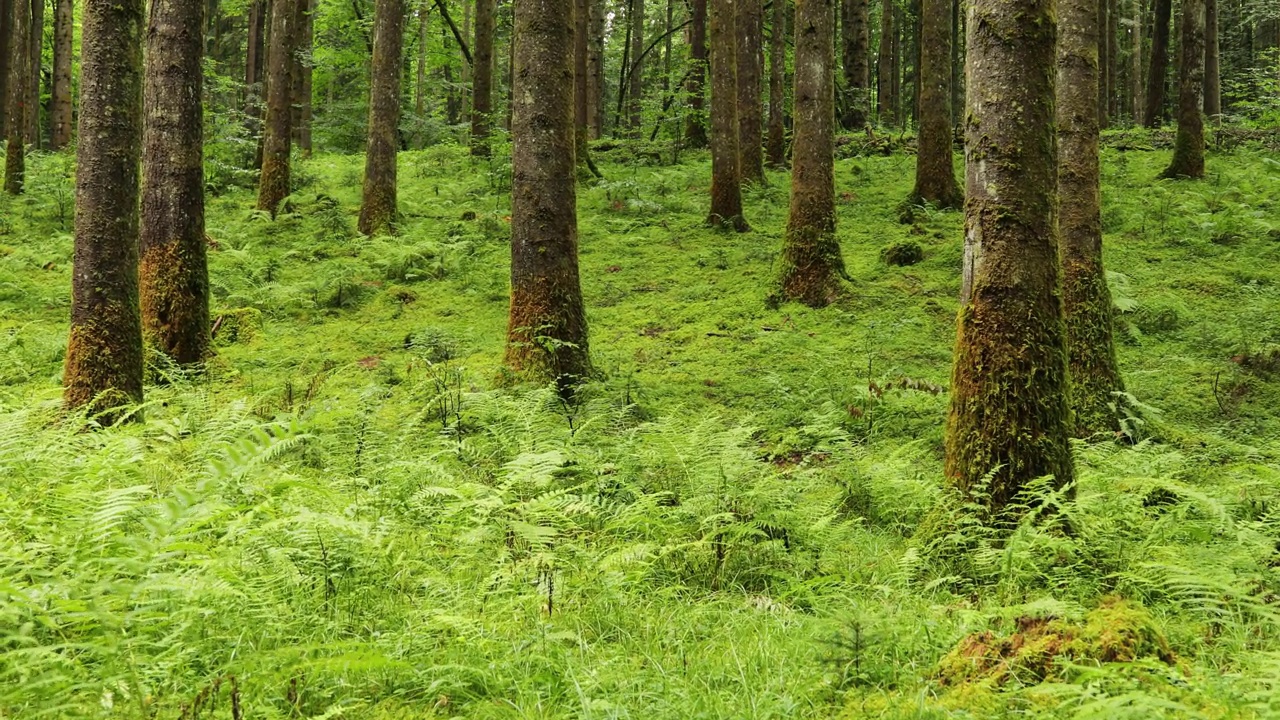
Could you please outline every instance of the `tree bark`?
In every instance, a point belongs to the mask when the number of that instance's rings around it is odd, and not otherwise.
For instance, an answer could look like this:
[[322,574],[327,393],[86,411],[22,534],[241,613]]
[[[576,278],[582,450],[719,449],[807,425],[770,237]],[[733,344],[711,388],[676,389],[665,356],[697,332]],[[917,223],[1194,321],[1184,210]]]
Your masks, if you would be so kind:
[[893,126],[897,125],[898,89],[898,81],[894,50],[896,39],[894,0],[882,0],[881,31],[877,63],[877,98],[878,116],[882,125]]
[[765,179],[763,168],[763,114],[762,91],[763,69],[763,17],[762,0],[734,0],[737,7],[736,23],[738,34],[737,54],[738,58],[737,87],[739,128],[740,178],[743,183],[763,183]]
[[1167,178],[1191,178],[1196,179],[1204,177],[1204,142],[1202,94],[1204,88],[1205,36],[1206,15],[1205,0],[1183,0],[1182,7],[1183,14],[1180,39],[1181,51],[1178,114],[1173,158],[1170,165],[1160,176]]
[[314,39],[314,0],[292,0],[295,4],[295,45],[292,55],[290,76],[292,85],[291,96],[291,128],[293,139],[302,157],[310,157],[312,149],[311,136],[312,104],[312,55]]
[[210,346],[209,289],[205,235],[203,168],[202,68],[204,4],[201,0],[151,0],[145,59],[142,204],[140,232],[140,299],[143,333],[149,343],[181,366],[203,362]]
[[1168,63],[1170,28],[1172,9],[1172,0],[1154,0],[1154,20],[1151,51],[1150,67],[1147,80],[1146,105],[1143,120],[1145,126],[1151,128],[1158,127],[1163,117],[1164,96]]
[[75,233],[71,320],[64,375],[64,401],[70,409],[86,408],[109,424],[122,418],[121,405],[142,402],[143,360],[138,278],[139,246],[139,172],[142,108],[142,29],[144,9],[142,0],[85,0],[82,17],[80,106],[77,152]]
[[628,111],[627,126],[634,134],[639,132],[642,126],[644,85],[643,80],[644,73],[645,31],[645,0],[631,0],[628,18],[631,30],[627,96],[628,102]]
[[414,149],[421,149],[426,146],[425,123],[427,108],[426,98],[427,94],[426,75],[428,31],[428,21],[429,11],[426,2],[420,2],[416,10],[418,23],[417,38],[418,45],[417,49],[415,73],[415,114],[417,118],[416,125],[418,129],[414,139]]
[[793,165],[789,212],[782,257],[779,299],[798,301],[815,308],[825,306],[838,297],[844,265],[835,231],[834,172],[833,168],[835,111],[834,95],[833,0],[797,0],[795,22],[795,61]]
[[951,0],[921,0],[921,74],[917,163],[915,187],[908,201],[914,204],[930,203],[940,208],[960,208],[965,200],[956,180],[952,156],[953,134],[950,112],[952,71]]
[[290,192],[291,115],[291,102],[292,92],[291,71],[295,15],[293,3],[301,0],[272,0],[270,9],[271,23],[267,62],[267,102],[257,208],[275,217],[279,204]]
[[43,31],[45,0],[28,0],[30,4],[30,24],[28,28],[29,55],[27,69],[29,76],[26,87],[28,96],[25,106],[27,115],[25,125],[27,143],[37,149],[41,147],[42,141],[40,118],[40,90],[42,70],[43,44]]
[[12,24],[13,6],[15,0],[0,0],[0,107],[0,131],[7,140],[7,132],[9,92],[9,83],[12,63],[11,38],[13,30]]
[[868,97],[870,78],[869,55],[870,36],[868,0],[842,0],[841,5],[842,62],[845,79],[845,94],[841,124],[845,130],[860,130],[867,124]]
[[712,158],[711,203],[708,221],[714,226],[730,226],[742,233],[750,229],[744,218],[742,207],[738,125],[736,13],[736,0],[710,0],[710,13],[711,133],[710,141]]
[[490,153],[489,137],[492,108],[492,94],[495,0],[477,0],[476,5],[473,80],[473,90],[471,120],[471,154],[475,156],[488,157]]
[[775,168],[782,168],[786,166],[785,88],[786,72],[787,22],[787,0],[772,0],[773,4],[770,56],[770,88],[766,158],[769,165]]
[[[1109,82],[1112,59],[1110,55],[1111,46],[1107,34],[1110,21],[1109,0],[1097,0],[1091,4],[1094,8],[1096,17],[1093,26],[1093,36],[1097,45],[1095,63],[1097,67],[1093,84],[1096,92],[1097,115],[1096,119],[1100,127],[1107,127],[1109,120],[1109,111],[1110,91]],[[1065,2],[1071,2],[1074,0],[1061,0]]]
[[51,126],[50,147],[54,150],[62,149],[70,143],[72,135],[73,110],[71,92],[73,52],[73,0],[55,0],[53,63],[53,81],[51,91]]
[[[248,7],[246,36],[245,85],[245,103],[244,110],[247,117],[247,125],[254,136],[260,136],[265,91],[263,80],[265,60],[265,41],[266,19],[268,12],[267,0],[253,0]],[[255,165],[260,166],[260,157]]]
[[1221,80],[1219,34],[1219,17],[1218,0],[1204,0],[1206,17],[1205,26],[1205,74],[1203,96],[1204,94],[1204,113],[1212,118],[1222,113],[1221,98]]
[[602,136],[605,120],[604,85],[604,49],[605,15],[603,0],[588,0],[590,16],[589,20],[588,88],[588,115],[589,135],[590,139],[598,139]]
[[689,106],[685,127],[685,141],[688,146],[694,148],[708,147],[707,122],[705,108],[704,89],[708,59],[707,34],[708,0],[691,0],[691,21],[688,34],[692,67],[686,84]]
[[1114,393],[1124,389],[1117,362],[1113,334],[1113,305],[1103,265],[1099,157],[1100,129],[1096,96],[1100,70],[1098,63],[1098,0],[1059,0],[1058,82],[1057,113],[1058,140],[1059,226],[1063,272],[1063,301],[1067,338],[1070,385],[1070,406],[1074,414],[1074,435],[1084,437],[1119,429]]
[[27,67],[29,59],[29,16],[30,4],[25,0],[14,0],[8,22],[10,46],[8,94],[5,99],[6,113],[6,157],[4,186],[7,193],[16,195],[23,193],[25,182],[26,123],[28,116],[26,108],[29,97],[26,87],[30,77]]
[[1142,123],[1145,106],[1145,85],[1143,81],[1143,26],[1143,0],[1133,0],[1133,17],[1131,54],[1132,114],[1134,125]]
[[[961,309],[958,318],[946,443],[945,475],[960,491],[999,515],[1033,479],[1052,475],[1058,488],[1073,481],[1073,465],[1069,447],[1068,385],[1056,217],[1057,162],[1054,129],[1055,59],[1055,0],[970,0],[967,28],[966,227]],[[1091,93],[1090,102],[1096,108],[1096,93]]]
[[573,45],[574,91],[574,112],[575,150],[577,165],[587,168],[593,167],[589,157],[588,143],[589,133],[589,50],[590,0],[574,0],[574,41]]
[[515,46],[514,69],[511,299],[504,364],[515,376],[542,382],[555,381],[563,394],[590,375],[587,326],[579,279],[573,117],[573,0],[522,0],[515,5]]
[[370,236],[383,232],[394,233],[397,216],[396,164],[398,144],[397,139],[400,111],[400,68],[402,52],[404,12],[403,0],[377,0],[375,11],[374,49],[371,72],[368,135],[362,205],[358,223],[359,232]]

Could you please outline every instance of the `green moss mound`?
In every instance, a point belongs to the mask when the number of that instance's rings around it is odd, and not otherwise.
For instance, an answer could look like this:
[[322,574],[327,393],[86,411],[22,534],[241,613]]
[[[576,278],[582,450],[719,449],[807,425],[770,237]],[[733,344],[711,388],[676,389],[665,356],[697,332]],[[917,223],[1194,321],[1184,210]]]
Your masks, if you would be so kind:
[[881,260],[890,266],[909,266],[917,264],[924,260],[924,250],[918,242],[912,241],[899,241],[884,247],[881,251]]

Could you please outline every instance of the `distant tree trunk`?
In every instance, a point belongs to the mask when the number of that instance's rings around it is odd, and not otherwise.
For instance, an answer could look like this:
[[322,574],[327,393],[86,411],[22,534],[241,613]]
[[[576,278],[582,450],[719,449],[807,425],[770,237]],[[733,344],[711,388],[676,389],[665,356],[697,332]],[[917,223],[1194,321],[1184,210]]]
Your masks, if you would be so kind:
[[1154,0],[1154,21],[1151,52],[1150,67],[1147,80],[1146,107],[1142,123],[1149,128],[1158,127],[1163,117],[1164,96],[1168,62],[1172,0]]
[[840,7],[842,16],[842,56],[846,90],[841,124],[845,130],[859,130],[867,124],[868,95],[870,80],[869,53],[870,39],[869,0],[842,0]]
[[363,200],[358,224],[359,232],[370,236],[383,232],[394,232],[397,214],[396,166],[400,109],[400,83],[399,70],[402,58],[404,8],[401,0],[377,0],[375,7],[374,49],[370,85],[370,103],[365,175],[363,186]]
[[917,169],[914,189],[908,200],[914,204],[927,202],[941,208],[960,208],[965,201],[956,181],[953,162],[953,133],[950,115],[952,69],[951,64],[951,0],[921,0],[921,59]]
[[603,0],[588,0],[590,16],[589,20],[588,88],[588,115],[589,137],[596,140],[602,136],[605,122],[604,83],[604,49],[605,15]]
[[1133,6],[1131,57],[1132,107],[1132,114],[1134,125],[1142,123],[1145,106],[1145,86],[1143,80],[1143,26],[1143,0],[1132,0]]
[[789,213],[782,256],[779,299],[799,301],[812,307],[822,307],[833,301],[839,293],[839,279],[844,273],[844,264],[835,234],[834,172],[833,168],[835,111],[834,96],[833,0],[796,0],[795,33],[795,61],[793,166]]
[[1118,115],[1122,112],[1123,103],[1120,99],[1123,93],[1122,84],[1120,80],[1122,65],[1120,57],[1120,50],[1119,37],[1121,30],[1121,20],[1119,0],[1104,0],[1108,5],[1108,24],[1106,29],[1108,46],[1108,72],[1106,78],[1109,102],[1107,115],[1100,118],[1103,122],[1102,127],[1109,127],[1111,123],[1110,117]]
[[25,127],[27,144],[40,149],[42,141],[40,118],[40,92],[43,51],[43,29],[45,0],[28,0],[30,4],[30,24],[28,30],[29,57],[27,68],[29,76],[26,89],[28,94],[25,107],[27,113]]
[[1204,178],[1204,137],[1201,94],[1204,88],[1205,34],[1206,19],[1205,0],[1182,0],[1181,57],[1177,127],[1173,157],[1170,165],[1160,176],[1167,178]]
[[425,130],[427,109],[426,100],[427,89],[426,82],[426,71],[429,11],[427,3],[423,0],[419,5],[417,9],[418,28],[417,37],[418,42],[415,71],[415,109],[417,132],[414,139],[414,149],[422,149],[426,144]]
[[918,124],[918,118],[921,77],[920,71],[921,63],[921,43],[920,8],[921,0],[908,0],[906,7],[902,7],[903,15],[902,21],[898,25],[908,47],[910,62],[910,73],[905,73],[901,84],[909,89],[909,102],[905,100],[899,105],[906,108],[903,112],[904,118],[909,118],[912,123]]
[[896,31],[894,20],[894,0],[882,0],[881,33],[877,64],[877,92],[878,116],[881,124],[888,126],[897,126],[898,81],[895,57]]
[[265,27],[268,5],[266,0],[253,0],[249,5],[247,14],[245,76],[245,112],[249,119],[249,126],[256,136],[260,130],[264,92],[263,78],[265,47]]
[[489,137],[492,108],[492,91],[495,0],[476,0],[475,41],[473,49],[473,82],[471,148],[471,154],[475,156],[488,157],[490,153]]
[[[1052,475],[1058,488],[1073,481],[1073,467],[1069,444],[1066,353],[1055,211],[1057,166],[1054,126],[1055,42],[1055,0],[970,0],[967,47],[968,102],[966,128],[967,180],[966,233],[961,299],[946,438],[945,474],[956,488],[999,515],[1033,479]],[[1096,108],[1096,91],[1089,95],[1089,106]]]
[[30,77],[27,68],[29,57],[29,16],[30,4],[25,0],[14,0],[9,17],[10,45],[8,92],[6,99],[6,158],[4,186],[7,193],[15,195],[23,193],[25,181],[25,165],[26,123],[28,115],[26,108],[29,97],[26,87]]
[[150,344],[179,364],[192,365],[204,360],[210,343],[209,292],[205,234],[203,170],[202,64],[204,4],[198,0],[151,0],[145,66],[140,247],[140,299],[143,333]]
[[[1097,115],[1096,119],[1100,127],[1107,127],[1109,120],[1109,112],[1110,88],[1108,84],[1112,59],[1110,55],[1111,46],[1107,33],[1110,21],[1109,0],[1096,0],[1090,4],[1094,7],[1096,17],[1092,24],[1093,30],[1092,34],[1096,43],[1097,69],[1093,84],[1096,92]],[[1063,0],[1068,3],[1074,0]]]
[[82,16],[82,49],[77,153],[75,230],[71,322],[64,372],[64,402],[71,408],[86,408],[109,424],[122,418],[120,413],[110,411],[124,404],[141,402],[143,393],[142,329],[139,305],[139,169],[142,117],[142,48],[144,8],[143,0],[85,0]]
[[708,140],[704,94],[704,87],[707,68],[708,53],[707,44],[707,20],[708,0],[691,0],[691,21],[688,34],[692,67],[686,85],[686,91],[689,97],[689,110],[686,116],[685,141],[689,147],[698,148],[707,147]]
[[786,167],[785,109],[786,101],[785,93],[787,32],[787,12],[788,0],[772,0],[773,9],[770,54],[770,88],[768,126],[766,155],[768,164],[776,169]]
[[739,170],[741,181],[745,183],[761,183],[765,181],[763,166],[763,114],[762,91],[763,69],[763,19],[762,0],[735,0],[736,12],[738,69],[737,73],[740,165]]
[[[453,64],[453,54],[446,52],[446,59],[441,68],[441,75],[446,91],[446,118],[449,125],[457,125],[461,120],[464,114],[461,107],[461,94],[454,85]],[[447,51],[452,41],[449,33],[446,28],[442,26],[441,31],[443,44]]]
[[1083,437],[1119,429],[1113,393],[1125,389],[1118,368],[1113,335],[1112,301],[1103,264],[1100,201],[1099,127],[1096,99],[1099,70],[1097,58],[1098,36],[1097,0],[1059,0],[1059,11],[1057,127],[1058,131],[1059,226],[1063,272],[1063,301],[1067,339],[1071,407],[1075,417],[1074,434]]
[[290,193],[291,114],[291,64],[295,16],[292,3],[300,0],[271,0],[271,21],[267,73],[267,104],[257,208],[275,217],[279,204]]
[[627,127],[634,132],[638,132],[642,124],[644,86],[643,82],[644,72],[645,30],[645,0],[631,0],[628,21],[630,28],[630,47],[627,96],[628,108]]
[[[457,56],[459,61],[461,83],[464,88],[461,93],[461,103],[462,113],[468,121],[472,121],[474,88],[473,73],[474,55],[469,63],[467,58],[460,42]],[[476,3],[466,0],[462,0],[463,16],[462,37],[471,40],[474,53],[475,37],[472,26],[473,10]],[[490,65],[492,69],[493,64],[491,59]],[[490,40],[492,49],[492,34]],[[470,88],[470,93],[465,89]]]
[[574,63],[574,110],[575,152],[577,164],[596,175],[595,167],[590,158],[588,145],[589,129],[589,84],[590,80],[588,71],[589,47],[588,35],[589,29],[590,0],[574,0]]
[[749,229],[744,217],[742,207],[738,125],[737,64],[735,0],[710,0],[710,10],[711,132],[710,140],[712,159],[711,201],[709,221],[713,226],[728,225],[743,233]]
[[1218,0],[1204,0],[1206,16],[1205,29],[1205,48],[1204,111],[1207,116],[1214,117],[1222,114],[1221,99],[1221,73],[1220,64]]
[[515,5],[515,29],[513,144],[511,299],[504,364],[516,376],[542,382],[555,381],[563,394],[590,375],[587,326],[580,285],[578,265],[573,113],[573,0],[522,0]]
[[294,142],[297,146],[302,157],[310,157],[312,149],[311,144],[312,94],[312,56],[314,32],[313,18],[314,10],[314,0],[294,0],[296,13],[294,27],[297,34],[291,62],[292,104],[291,127]]
[[56,0],[54,18],[53,77],[51,92],[51,128],[50,147],[54,150],[62,149],[70,143],[72,135],[73,110],[71,93],[73,40],[73,0]]
[[13,5],[16,0],[0,0],[0,133],[4,133],[7,140],[7,130],[9,95],[9,81],[12,70],[11,45]]

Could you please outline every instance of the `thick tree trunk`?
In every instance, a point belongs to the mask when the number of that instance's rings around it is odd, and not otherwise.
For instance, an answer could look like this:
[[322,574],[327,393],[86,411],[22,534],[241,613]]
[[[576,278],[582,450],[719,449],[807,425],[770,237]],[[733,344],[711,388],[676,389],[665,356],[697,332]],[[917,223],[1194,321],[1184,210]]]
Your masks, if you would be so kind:
[[785,87],[786,74],[787,22],[788,0],[772,0],[773,8],[770,52],[770,88],[766,158],[769,165],[775,168],[782,168],[786,166]]
[[737,45],[738,66],[737,75],[740,163],[738,172],[743,183],[761,183],[765,181],[763,166],[763,113],[762,92],[763,70],[763,19],[762,0],[734,0],[737,7],[736,24],[738,32]]
[[[968,23],[966,155],[967,179],[966,229],[961,308],[958,319],[946,440],[945,473],[955,487],[998,514],[1034,479],[1052,475],[1058,488],[1073,482],[1073,466],[1069,446],[1068,384],[1056,218],[1057,157],[1054,130],[1055,38],[1055,0],[970,0]],[[1096,92],[1088,100],[1096,109]]]
[[26,107],[29,97],[26,87],[30,77],[27,67],[29,59],[29,3],[25,0],[14,0],[9,17],[10,46],[8,94],[5,99],[6,157],[4,185],[6,192],[13,195],[22,194],[25,183],[25,155],[27,111]]
[[555,381],[563,394],[591,374],[587,327],[579,279],[573,127],[573,0],[523,0],[515,5],[515,47],[514,70],[511,300],[504,364],[515,376],[542,382]]
[[271,23],[267,65],[267,102],[257,209],[269,212],[274,219],[280,202],[290,193],[291,114],[292,81],[291,68],[295,16],[293,3],[306,0],[271,0]]
[[1168,66],[1170,27],[1172,8],[1172,0],[1154,0],[1154,20],[1151,51],[1150,67],[1147,80],[1146,105],[1143,120],[1144,125],[1151,128],[1158,127],[1163,117],[1164,96]]
[[914,204],[929,203],[941,208],[960,208],[965,200],[956,181],[952,157],[953,135],[950,113],[952,71],[951,0],[921,0],[921,80],[919,102],[919,131],[915,187],[908,201]]
[[845,94],[841,124],[845,130],[860,130],[866,125],[869,105],[868,95],[870,80],[869,53],[870,37],[869,0],[841,0],[841,14],[842,62],[845,81]]
[[400,69],[402,52],[404,12],[403,0],[377,0],[375,11],[374,49],[371,72],[368,135],[362,205],[358,223],[359,232],[370,236],[383,232],[394,232],[397,215],[396,165],[398,144],[397,134],[400,114]]
[[1205,40],[1205,27],[1206,23],[1205,0],[1183,0],[1182,5],[1183,14],[1180,39],[1181,57],[1177,127],[1173,157],[1170,165],[1161,175],[1166,178],[1204,178],[1204,137],[1202,109],[1202,94],[1204,86]]
[[1204,0],[1206,17],[1205,24],[1205,48],[1204,107],[1204,113],[1212,118],[1222,113],[1221,100],[1221,80],[1219,34],[1219,21],[1218,0]]
[[644,72],[645,30],[645,0],[632,0],[628,17],[630,28],[630,44],[627,97],[628,101],[627,127],[635,134],[639,132],[642,125],[644,86],[643,82]]
[[73,0],[56,0],[54,17],[53,80],[51,91],[51,128],[50,147],[54,150],[62,149],[70,143],[72,135],[73,109],[71,96],[73,39]]
[[151,0],[145,59],[142,206],[140,233],[140,299],[143,333],[150,344],[180,365],[201,363],[208,351],[210,338],[209,291],[205,235],[203,171],[202,62],[204,4],[198,0]]
[[596,140],[602,136],[605,119],[604,86],[604,41],[605,13],[603,0],[588,0],[590,13],[589,24],[588,85],[587,90],[589,137]]
[[296,13],[294,26],[296,33],[290,73],[292,87],[291,112],[291,129],[293,136],[293,141],[297,146],[302,157],[310,157],[312,149],[311,138],[312,103],[312,56],[314,37],[314,0],[294,0]]
[[122,417],[112,409],[142,400],[143,360],[138,277],[139,249],[139,169],[142,116],[142,36],[144,12],[143,0],[85,0],[82,17],[82,50],[77,154],[75,231],[71,321],[64,376],[64,400],[70,408],[85,408],[111,423]]
[[895,126],[898,121],[897,109],[898,105],[898,79],[895,58],[896,37],[894,0],[882,0],[881,31],[877,63],[877,104],[880,123],[887,126]]
[[1057,96],[1059,219],[1063,273],[1063,302],[1066,326],[1070,383],[1070,405],[1074,413],[1074,433],[1081,437],[1119,429],[1113,393],[1124,389],[1117,363],[1113,335],[1112,301],[1103,264],[1100,207],[1100,128],[1095,95],[1099,81],[1097,0],[1059,0],[1059,22]]
[[708,147],[707,121],[705,109],[704,88],[708,59],[707,36],[708,0],[691,0],[691,19],[688,36],[692,66],[686,85],[686,92],[689,98],[689,110],[686,117],[685,132],[685,142],[690,147],[697,148]]
[[473,50],[473,90],[471,120],[471,155],[488,157],[490,153],[489,137],[492,108],[492,88],[493,68],[495,0],[476,0],[475,39]]
[[26,114],[25,128],[27,143],[36,148],[40,148],[42,143],[40,116],[40,88],[42,77],[43,41],[43,31],[45,0],[28,0],[30,4],[30,24],[28,30],[28,50],[29,54],[27,70],[29,76],[26,89],[28,96],[25,104]]
[[710,100],[712,172],[709,222],[714,226],[731,226],[741,232],[749,230],[742,209],[738,124],[736,13],[736,0],[710,0],[710,52],[711,96]]
[[779,299],[798,301],[813,307],[824,307],[838,296],[844,265],[835,233],[834,172],[833,166],[835,110],[834,101],[833,0],[797,0],[795,22],[795,127],[790,205],[782,257]]

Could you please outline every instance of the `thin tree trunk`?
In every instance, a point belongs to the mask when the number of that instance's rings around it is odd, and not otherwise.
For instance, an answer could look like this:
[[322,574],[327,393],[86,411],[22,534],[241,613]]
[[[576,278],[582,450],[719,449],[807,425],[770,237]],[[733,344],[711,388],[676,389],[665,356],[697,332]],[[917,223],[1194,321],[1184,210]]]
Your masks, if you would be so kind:
[[62,149],[70,143],[72,135],[73,110],[71,93],[73,40],[73,0],[55,0],[53,63],[53,82],[51,90],[51,128],[50,147],[54,150]]
[[835,234],[834,169],[833,165],[835,110],[834,95],[833,0],[797,0],[795,20],[795,130],[790,204],[782,257],[782,270],[779,286],[780,299],[798,301],[813,307],[822,307],[833,301],[840,292],[840,277],[844,275],[844,264]]
[[45,0],[29,0],[31,13],[28,40],[30,53],[27,68],[29,76],[27,83],[26,120],[25,129],[28,144],[36,148],[41,148],[42,138],[40,119],[40,89],[42,77],[43,45],[43,31]]
[[736,23],[738,32],[737,44],[738,68],[737,75],[740,164],[738,169],[742,183],[761,183],[765,181],[763,166],[763,115],[762,92],[763,66],[763,19],[762,0],[734,0],[737,7]]
[[29,60],[29,14],[30,4],[25,0],[14,0],[9,17],[10,47],[8,95],[5,99],[6,111],[6,159],[4,185],[6,192],[13,195],[22,194],[25,183],[25,154],[28,93],[26,87],[30,79],[27,64]]
[[397,216],[396,168],[400,106],[400,69],[402,56],[404,12],[403,0],[377,0],[375,8],[375,32],[370,87],[370,103],[366,160],[362,205],[358,223],[359,232],[371,236],[383,232],[394,233]]
[[1180,39],[1181,57],[1177,127],[1173,157],[1170,165],[1161,175],[1166,178],[1204,178],[1204,144],[1202,92],[1204,88],[1205,34],[1206,19],[1205,0],[1182,0],[1183,15]]
[[1119,0],[1102,0],[1108,4],[1108,24],[1106,29],[1108,46],[1108,69],[1106,80],[1109,101],[1108,114],[1100,118],[1103,128],[1111,126],[1111,117],[1118,115],[1122,112],[1123,103],[1121,99],[1123,91],[1120,79],[1122,67],[1120,56],[1119,36],[1120,32],[1120,11]]
[[689,27],[689,39],[692,68],[686,84],[689,106],[684,133],[686,143],[689,147],[698,148],[707,147],[708,140],[704,93],[708,54],[707,43],[707,18],[708,0],[691,0],[691,23]]
[[209,291],[205,235],[203,169],[202,65],[204,4],[198,0],[151,0],[145,60],[141,219],[140,230],[140,301],[143,333],[149,343],[177,363],[190,366],[204,360],[210,344]]
[[589,29],[590,0],[574,0],[574,56],[573,60],[574,78],[574,124],[575,152],[577,164],[598,176],[590,157],[588,145],[589,103],[589,78],[588,69],[589,47],[588,35]]
[[1135,125],[1142,122],[1145,105],[1145,87],[1143,75],[1144,64],[1143,59],[1143,0],[1133,0],[1133,18],[1131,56],[1132,108],[1132,117]]
[[493,67],[495,0],[477,0],[476,6],[473,81],[471,148],[471,155],[486,157],[490,155],[489,137],[493,94],[492,89]]
[[869,57],[870,34],[869,11],[869,0],[841,0],[842,20],[842,55],[846,94],[843,105],[842,126],[847,130],[860,130],[867,124],[870,76]]
[[[1066,355],[1056,217],[1057,162],[1054,129],[1055,41],[1055,0],[970,0],[967,49],[968,107],[966,125],[967,187],[965,253],[946,439],[945,473],[952,485],[998,514],[1033,480],[1050,475],[1058,488],[1073,482],[1073,465],[1069,445]],[[1088,99],[1096,109],[1096,91]]]
[[631,29],[630,38],[630,61],[628,73],[628,112],[627,127],[634,134],[638,134],[642,126],[644,87],[643,81],[644,75],[645,29],[645,0],[633,0],[628,18]]
[[265,54],[265,37],[267,9],[267,0],[253,0],[248,7],[245,71],[245,112],[249,119],[249,126],[256,136],[260,131],[264,96],[263,77]]
[[[462,35],[457,38],[459,46],[460,74],[461,83],[464,87],[461,98],[462,115],[470,122],[472,117],[473,109],[473,96],[474,91],[473,76],[474,56],[468,59],[463,38],[470,39],[474,50],[475,38],[473,31],[473,9],[476,5],[468,0],[462,0],[463,8],[463,16]],[[466,89],[470,87],[470,93]]]
[[953,134],[950,113],[952,71],[951,66],[951,0],[921,0],[921,55],[919,109],[919,131],[915,187],[908,201],[914,204],[929,203],[941,208],[960,208],[965,200],[956,181],[953,160]]
[[312,80],[312,57],[314,29],[313,22],[314,0],[294,0],[296,12],[295,25],[296,34],[291,66],[292,102],[291,130],[300,155],[305,158],[311,156]]
[[589,20],[588,86],[588,115],[589,137],[597,140],[602,136],[605,122],[604,83],[604,30],[605,16],[603,0],[588,0],[590,16]]
[[894,21],[894,0],[882,0],[881,31],[877,63],[877,97],[878,115],[881,125],[892,126],[897,125],[897,80],[894,56],[894,47],[896,36]]
[[768,164],[776,169],[786,167],[785,86],[786,74],[787,20],[788,0],[772,0],[773,4],[770,56],[770,91],[766,156]]
[[711,96],[710,100],[711,134],[710,140],[712,159],[711,202],[708,221],[714,226],[728,225],[743,233],[749,229],[744,217],[742,204],[738,131],[737,60],[736,37],[736,0],[710,0],[710,52]]
[[522,0],[515,5],[515,27],[513,145],[511,297],[504,366],[516,376],[542,382],[554,381],[564,396],[591,374],[586,318],[579,280],[573,117],[573,39],[573,0]]
[[142,47],[144,8],[142,0],[85,0],[82,16],[82,46],[76,184],[76,201],[71,320],[64,375],[64,402],[71,408],[86,408],[108,424],[121,419],[120,405],[141,402],[143,394],[143,359],[138,274],[139,252],[139,170],[142,117]]
[[[1109,110],[1110,90],[1108,83],[1112,58],[1110,56],[1111,45],[1107,36],[1110,21],[1108,0],[1096,0],[1090,4],[1094,7],[1096,17],[1091,34],[1097,44],[1096,55],[1097,72],[1093,82],[1096,92],[1097,115],[1096,120],[1101,127],[1107,127],[1109,120]],[[1069,3],[1073,0],[1063,0]]]
[[1211,118],[1221,115],[1221,80],[1219,34],[1219,11],[1218,0],[1204,0],[1206,16],[1205,29],[1205,48],[1204,111]]
[[1163,109],[1169,50],[1170,26],[1172,7],[1172,0],[1154,0],[1154,23],[1152,39],[1150,66],[1147,80],[1146,103],[1143,124],[1147,127],[1158,127],[1163,117]]
[[280,202],[290,193],[291,114],[291,98],[292,94],[291,69],[295,15],[293,3],[301,0],[271,0],[271,23],[267,62],[267,102],[257,208],[270,213],[274,219]]
[[414,149],[422,149],[426,144],[425,130],[427,109],[426,100],[426,70],[428,31],[428,8],[425,2],[421,2],[417,9],[418,28],[417,37],[418,44],[417,49],[415,73],[415,105],[416,125],[419,129],[414,139]]
[[11,36],[13,31],[12,20],[14,0],[0,0],[0,107],[0,131],[7,140],[8,105],[9,99],[9,84],[12,60],[11,53]]

